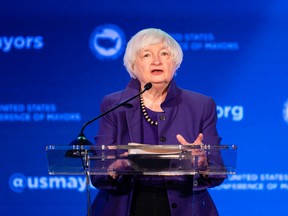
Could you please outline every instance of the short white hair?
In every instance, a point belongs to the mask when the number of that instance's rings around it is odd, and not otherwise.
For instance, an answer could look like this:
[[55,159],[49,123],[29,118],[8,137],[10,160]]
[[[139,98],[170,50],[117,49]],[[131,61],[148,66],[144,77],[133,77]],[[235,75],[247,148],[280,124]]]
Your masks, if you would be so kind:
[[137,56],[139,51],[144,48],[150,45],[158,44],[159,43],[163,43],[170,52],[172,56],[172,58],[175,64],[175,70],[177,70],[180,66],[183,59],[183,54],[182,50],[180,46],[175,39],[165,32],[159,29],[152,28],[148,28],[140,31],[131,38],[127,45],[123,60],[124,61],[124,65],[126,69],[132,78],[136,79],[137,78],[134,72],[133,71],[133,67]]

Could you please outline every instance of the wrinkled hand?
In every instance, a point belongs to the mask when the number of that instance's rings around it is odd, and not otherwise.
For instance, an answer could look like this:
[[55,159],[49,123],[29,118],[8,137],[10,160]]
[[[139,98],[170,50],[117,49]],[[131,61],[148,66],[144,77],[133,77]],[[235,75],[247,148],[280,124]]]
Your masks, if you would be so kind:
[[[128,160],[123,159],[119,159],[117,160],[111,164],[108,168],[108,175],[112,177],[114,179],[116,179],[118,177],[117,170],[122,170],[127,167],[129,166],[129,164]],[[121,153],[120,157],[126,157],[128,154],[128,152],[126,152],[122,154]]]
[[[208,163],[206,155],[204,150],[200,149],[192,149],[191,152],[192,155],[198,156],[198,163],[197,165],[200,167],[207,167],[208,165]],[[193,143],[191,143],[187,142],[185,138],[182,135],[178,134],[176,136],[177,140],[183,145],[200,145],[200,148],[202,144],[203,146],[202,140],[203,142],[203,135],[201,132]],[[196,165],[194,159],[192,159],[192,163],[194,166]]]

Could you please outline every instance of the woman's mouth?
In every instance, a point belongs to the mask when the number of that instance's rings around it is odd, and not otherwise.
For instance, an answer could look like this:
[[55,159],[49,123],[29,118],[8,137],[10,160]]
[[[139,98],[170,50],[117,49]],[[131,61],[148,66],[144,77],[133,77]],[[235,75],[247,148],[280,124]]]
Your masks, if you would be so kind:
[[150,72],[155,75],[157,75],[163,73],[163,70],[157,69],[153,70]]

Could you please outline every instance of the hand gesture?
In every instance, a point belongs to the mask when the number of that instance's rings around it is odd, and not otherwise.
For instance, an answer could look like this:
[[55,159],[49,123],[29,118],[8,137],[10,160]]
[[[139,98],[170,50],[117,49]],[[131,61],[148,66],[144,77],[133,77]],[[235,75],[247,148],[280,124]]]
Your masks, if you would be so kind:
[[191,150],[191,154],[197,158],[199,160],[196,160],[198,164],[195,164],[195,162],[194,158],[192,158],[192,162],[194,166],[203,167],[205,167],[205,169],[208,165],[208,163],[206,155],[204,150],[202,148],[201,150],[201,145],[203,145],[202,140],[203,142],[203,135],[201,132],[193,143],[191,143],[187,142],[185,138],[182,135],[178,134],[176,136],[177,140],[183,145],[199,145],[200,148],[198,149],[193,149]]

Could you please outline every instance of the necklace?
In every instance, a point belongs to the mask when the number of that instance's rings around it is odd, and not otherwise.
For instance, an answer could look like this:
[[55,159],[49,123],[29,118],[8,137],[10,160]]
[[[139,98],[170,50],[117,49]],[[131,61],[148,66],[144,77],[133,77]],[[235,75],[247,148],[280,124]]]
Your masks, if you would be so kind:
[[140,96],[140,104],[142,112],[147,122],[151,124],[151,125],[158,126],[158,121],[153,121],[149,116],[146,110],[146,107],[145,107],[142,94]]

